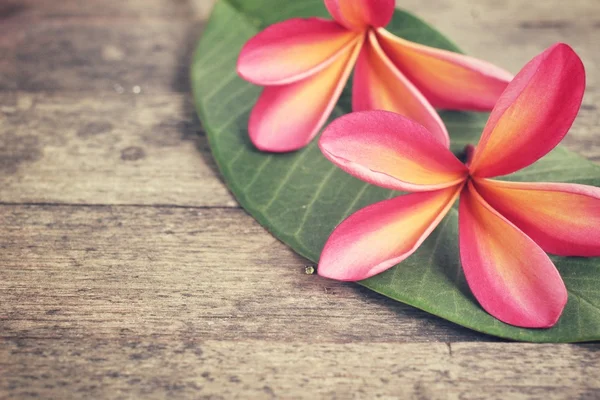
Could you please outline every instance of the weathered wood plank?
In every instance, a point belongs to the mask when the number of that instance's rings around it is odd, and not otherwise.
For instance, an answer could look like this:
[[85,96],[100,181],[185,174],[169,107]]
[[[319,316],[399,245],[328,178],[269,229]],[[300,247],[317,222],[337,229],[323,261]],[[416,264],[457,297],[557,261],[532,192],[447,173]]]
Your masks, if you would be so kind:
[[[0,201],[12,203],[123,204],[172,204],[188,206],[210,206],[229,207],[236,206],[235,201],[221,181],[190,99],[187,95],[107,94],[96,97],[81,96],[77,94],[51,94],[18,92],[0,93]],[[598,133],[600,114],[594,105],[600,103],[599,95],[583,108],[565,143],[570,148],[598,161],[600,157]]]
[[[576,6],[567,7],[563,0],[550,0],[523,5],[522,0],[505,0],[500,3],[495,0],[481,0],[476,2],[460,3],[450,0],[432,0],[425,2],[417,0],[397,0],[397,6],[434,18],[440,18],[438,25],[456,24],[455,19],[460,22],[471,19],[478,21],[491,20],[523,23],[525,28],[536,27],[552,28],[556,27],[561,28],[573,21],[596,21],[598,6],[595,0],[577,0]],[[192,17],[198,18],[206,15],[215,0],[104,0],[100,2],[84,0],[63,0],[59,2],[52,0],[6,0],[0,8],[0,18],[5,19],[19,17],[58,18],[108,16],[115,18],[179,18],[188,19]],[[453,15],[453,20],[447,21],[447,15]]]
[[236,206],[235,202],[220,179],[190,100],[183,95],[109,94],[96,96],[30,94],[21,92],[0,94],[0,202],[48,202],[98,204],[171,204],[198,206]]
[[0,89],[9,90],[16,89],[30,91],[75,91],[94,96],[102,92],[132,92],[136,86],[144,93],[185,92],[189,91],[188,73],[191,54],[202,27],[201,22],[193,22],[161,20],[133,23],[107,18],[103,19],[48,20],[32,21],[16,24],[0,25],[0,51],[8,56],[3,69]]
[[201,18],[205,17],[212,7],[213,0],[105,0],[99,1],[77,0],[4,0],[0,6],[0,19],[43,19],[103,17],[134,19],[154,18],[169,19],[177,18],[182,19]]
[[600,382],[597,378],[600,362],[600,345],[549,345],[466,343],[398,344],[394,343],[346,344],[322,343],[303,344],[275,343],[268,341],[242,341],[238,342],[132,338],[124,341],[90,340],[11,340],[0,344],[0,369],[7,368],[0,384],[0,393],[20,399],[39,397],[46,398],[239,398],[266,399],[279,398],[300,399],[331,398],[474,399],[595,399],[600,397]]
[[355,285],[327,280],[304,272],[305,261],[275,239],[240,209],[211,209],[134,207],[0,206],[0,224],[4,233],[0,236],[0,336],[7,338],[21,337],[66,339],[90,336],[101,339],[166,336],[206,340],[210,339],[245,340],[250,339],[295,342],[344,341],[394,342],[425,341],[490,340],[488,336],[480,335],[410,307],[384,298]]
[[[112,0],[106,3],[78,1],[61,2],[56,8],[56,2],[45,0],[31,0],[23,6],[8,7],[6,22],[0,25],[0,54],[5,54],[4,61],[0,67],[0,89],[9,90],[16,89],[31,91],[65,90],[82,91],[112,91],[116,87],[130,92],[136,85],[149,92],[188,92],[187,69],[193,47],[201,31],[201,22],[193,22],[194,10],[204,1],[176,2],[152,0],[146,11],[143,0],[129,0],[125,3],[121,16],[136,15],[135,9],[144,8],[140,15],[156,15],[153,19],[142,18],[133,22],[128,18],[115,18],[120,2]],[[600,31],[597,15],[600,9],[596,0],[581,0],[575,8],[568,3],[557,0],[520,6],[518,1],[503,2],[500,7],[496,1],[489,0],[468,5],[447,0],[427,2],[412,0],[401,5],[432,23],[472,55],[489,60],[516,72],[532,57],[554,42],[565,41],[573,45],[581,55],[590,72],[588,83],[591,88],[599,86],[595,65],[600,65],[600,55],[596,50],[595,38]],[[175,13],[170,21],[168,9]],[[166,17],[160,18],[160,12],[165,12]]]
[[146,19],[205,19],[209,15],[216,0],[105,0],[99,1],[77,0],[62,0],[58,2],[51,0],[5,0],[0,9],[0,19],[14,19],[18,18],[37,19],[55,19],[107,17],[121,19],[137,20]]

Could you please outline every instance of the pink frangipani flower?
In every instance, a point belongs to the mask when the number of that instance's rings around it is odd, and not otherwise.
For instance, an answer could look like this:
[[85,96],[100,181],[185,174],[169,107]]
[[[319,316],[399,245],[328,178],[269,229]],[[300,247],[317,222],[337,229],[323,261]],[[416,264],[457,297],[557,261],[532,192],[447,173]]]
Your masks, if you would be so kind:
[[423,126],[405,117],[386,111],[374,111],[349,114],[338,119],[326,128],[318,144],[326,157],[345,171],[365,181],[382,187],[414,193],[373,204],[351,215],[336,228],[328,240],[321,255],[318,272],[321,276],[348,281],[362,280],[384,271],[410,256],[429,235],[459,198],[459,244],[462,267],[471,291],[485,310],[503,322],[522,327],[540,328],[553,326],[560,316],[568,298],[564,283],[546,252],[562,256],[600,256],[600,188],[564,183],[526,183],[495,180],[491,178],[512,173],[533,163],[553,149],[563,138],[572,124],[580,107],[585,86],[585,74],[582,62],[570,47],[557,43],[529,62],[508,86],[491,113],[477,148],[469,147],[467,164],[463,164]]
[[237,67],[238,75],[250,82],[265,87],[250,115],[248,130],[251,140],[258,149],[273,152],[293,151],[303,147],[317,134],[331,113],[355,65],[353,83],[352,106],[354,111],[382,109],[405,115],[425,126],[443,145],[448,146],[449,141],[446,129],[434,107],[461,110],[489,111],[513,76],[492,64],[463,55],[418,44],[396,37],[383,28],[391,20],[394,10],[394,0],[325,0],[325,4],[335,21],[318,18],[292,19],[272,25],[249,40],[240,53]]

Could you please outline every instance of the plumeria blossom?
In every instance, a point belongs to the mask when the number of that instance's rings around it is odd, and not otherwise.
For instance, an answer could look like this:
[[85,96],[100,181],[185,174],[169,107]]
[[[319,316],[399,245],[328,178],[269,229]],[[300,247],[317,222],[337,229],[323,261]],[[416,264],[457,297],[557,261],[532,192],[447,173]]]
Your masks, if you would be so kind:
[[326,128],[319,142],[323,154],[343,170],[367,182],[386,188],[414,193],[373,204],[351,215],[336,228],[328,240],[321,255],[318,271],[321,276],[348,281],[361,280],[382,272],[405,259],[415,251],[450,210],[455,200],[459,198],[459,243],[461,263],[470,289],[484,309],[503,322],[522,327],[540,328],[553,326],[560,316],[568,298],[564,283],[546,252],[562,256],[600,256],[600,188],[562,183],[526,183],[495,180],[491,178],[512,173],[533,163],[553,149],[563,138],[572,124],[581,104],[585,83],[583,63],[570,47],[557,43],[529,62],[508,86],[491,113],[477,148],[469,147],[467,164],[463,164],[423,126],[405,117],[386,111],[372,111],[349,114],[338,119]]
[[265,87],[250,115],[248,129],[251,140],[258,149],[266,151],[283,152],[296,150],[308,144],[320,130],[331,113],[355,65],[353,81],[352,106],[354,111],[382,109],[405,115],[425,126],[442,145],[449,146],[447,130],[433,107],[462,110],[489,111],[512,78],[511,74],[491,64],[463,55],[418,44],[396,37],[382,27],[391,21],[395,0],[325,0],[325,4],[335,21],[318,18],[292,19],[272,25],[249,40],[240,53],[237,67],[238,75],[250,82]]

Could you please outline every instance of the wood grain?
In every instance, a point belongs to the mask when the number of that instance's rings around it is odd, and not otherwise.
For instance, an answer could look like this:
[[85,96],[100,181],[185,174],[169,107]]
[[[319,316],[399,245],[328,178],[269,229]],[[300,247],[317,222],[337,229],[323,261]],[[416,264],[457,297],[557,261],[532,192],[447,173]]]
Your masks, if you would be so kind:
[[367,346],[354,343],[285,343],[266,341],[204,341],[155,338],[120,341],[84,340],[12,340],[0,349],[0,366],[8,369],[4,379],[16,398],[31,398],[51,393],[58,397],[111,398],[188,398],[221,399],[237,398],[268,399],[282,398],[299,399],[330,398],[435,399],[597,399],[600,395],[600,381],[593,379],[600,367],[600,347],[593,345],[551,345],[464,343],[446,344],[442,343],[418,344],[378,343]]
[[[129,91],[136,85],[152,93],[169,91],[188,92],[187,70],[193,46],[201,32],[202,24],[195,9],[207,3],[201,0],[171,2],[164,0],[152,0],[147,8],[142,0],[129,0],[124,3],[122,14],[125,18],[115,18],[120,2],[113,0],[102,2],[67,1],[57,8],[55,2],[46,0],[31,0],[18,12],[11,12],[0,27],[0,50],[19,64],[19,68],[5,68],[3,88],[18,89],[31,91],[50,90],[78,90],[111,91],[116,84]],[[421,1],[401,1],[403,7],[421,16],[451,38],[470,54],[491,61],[516,73],[531,58],[553,43],[560,41],[569,42],[578,52],[589,69],[588,89],[600,90],[596,68],[600,63],[600,53],[596,51],[595,39],[600,33],[597,2],[593,0],[580,0],[576,7],[570,7],[559,0],[548,1],[522,7],[520,0],[504,1],[500,4],[491,0],[467,4],[449,0]],[[136,15],[140,18],[133,23],[131,17]],[[26,21],[36,21],[33,25]]]
[[63,0],[59,1],[51,0],[5,0],[0,7],[0,17],[5,19],[12,18],[19,18],[28,20],[35,19],[93,18],[106,17],[121,19],[148,19],[152,18],[169,19],[199,19],[207,16],[215,0],[167,0],[106,0],[98,1],[76,0]]
[[0,239],[3,266],[0,270],[0,288],[3,319],[0,335],[6,338],[73,338],[90,336],[104,339],[164,336],[206,339],[240,340],[249,339],[294,342],[321,341],[345,342],[490,340],[488,338],[405,305],[392,301],[351,284],[326,280],[315,275],[306,275],[304,269],[307,262],[270,236],[250,217],[239,209],[211,209],[156,207],[140,207],[0,206],[0,224],[5,232]]
[[129,21],[107,18],[93,19],[43,19],[32,24],[12,22],[0,27],[0,35],[6,35],[0,42],[0,49],[14,64],[11,69],[10,61],[0,81],[0,89],[11,90],[17,89],[34,92],[47,91],[75,91],[93,98],[103,92],[132,93],[136,86],[143,93],[187,92],[189,88],[188,73],[191,52],[202,28],[202,22],[166,20],[142,20],[133,24]]
[[[576,399],[600,399],[600,345],[533,345],[499,342],[349,284],[329,281],[303,273],[306,262],[277,241],[240,209],[219,178],[189,96],[189,61],[212,0],[3,0],[0,7],[0,398],[253,398]],[[572,45],[582,57],[589,74],[583,108],[564,144],[600,162],[600,56],[596,43],[600,33],[600,3],[596,0],[526,2],[519,0],[460,2],[453,0],[402,0],[399,4],[435,25],[468,53],[489,60],[514,72],[548,45],[561,40]]]
[[160,96],[110,93],[92,97],[75,94],[51,94],[18,92],[0,93],[0,168],[0,199],[4,202],[91,204],[170,204],[192,206],[236,206],[234,200],[220,180],[189,96],[174,94]]
[[[220,179],[206,140],[188,95],[174,93],[161,95],[104,93],[96,97],[81,96],[77,93],[0,92],[0,190],[0,203],[29,203],[174,205],[209,207],[237,207],[236,202]],[[591,92],[588,96],[590,103],[585,104],[564,143],[568,147],[596,161],[600,161],[600,147],[597,142],[600,114],[594,104],[600,104],[600,97]]]

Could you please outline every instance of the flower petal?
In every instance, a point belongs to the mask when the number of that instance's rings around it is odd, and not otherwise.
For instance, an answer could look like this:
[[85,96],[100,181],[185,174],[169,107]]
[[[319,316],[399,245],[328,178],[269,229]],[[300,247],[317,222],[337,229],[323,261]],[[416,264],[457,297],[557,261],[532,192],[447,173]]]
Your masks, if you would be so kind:
[[376,33],[383,50],[395,65],[418,89],[432,105],[437,108],[460,110],[487,111],[491,110],[513,76],[506,71],[487,62],[468,56],[411,42],[397,37],[381,27]]
[[378,109],[392,111],[410,118],[421,124],[426,128],[442,143],[447,147],[449,146],[449,139],[447,131],[443,122],[435,110],[413,84],[395,67],[382,50],[374,33],[369,31],[368,39],[365,44],[358,59],[353,82],[353,110],[358,111]]
[[490,116],[474,154],[470,167],[472,174],[479,177],[490,177],[508,174],[516,171],[533,163],[553,149],[563,138],[572,124],[580,107],[585,86],[585,73],[583,65],[579,57],[568,45],[559,43],[551,47],[528,63],[508,86]]
[[318,270],[319,275],[329,278],[346,281],[362,280],[382,272],[410,256],[432,232],[449,210],[460,192],[460,186],[436,191],[410,194],[373,204],[354,213],[340,224],[330,236],[321,255]]
[[339,97],[351,71],[360,50],[361,42],[357,40],[346,48],[345,52],[338,55],[333,63],[318,73],[304,80],[283,86],[269,86],[265,88],[254,107],[249,118],[249,135],[254,145],[260,150],[275,152],[284,152],[296,150],[306,145],[314,138],[328,118]]
[[583,185],[560,183],[529,183],[497,181],[484,179],[476,181],[475,186],[484,199],[495,209],[514,224],[538,244],[544,251],[561,256],[580,256],[591,257],[600,256],[600,188]]
[[279,85],[291,83],[305,78],[316,73],[326,67],[337,59],[339,52],[344,51],[349,43],[356,39],[357,33],[346,30],[335,22],[318,18],[311,18],[307,19],[295,18],[272,25],[256,35],[245,44],[240,53],[237,66],[238,74],[247,81],[260,85]]
[[358,178],[375,185],[396,190],[415,191],[430,191],[457,185],[467,177],[468,169],[452,153],[441,144],[423,127],[410,119],[391,112],[383,111],[364,111],[345,115],[332,122],[324,131],[319,141],[319,146],[325,157],[345,171]]
[[568,298],[566,288],[557,270],[549,258],[535,242],[497,212],[478,194],[470,181],[461,194],[459,209],[460,252],[462,265],[469,287],[483,308],[493,316],[506,323],[517,326],[532,328],[545,328],[553,326],[560,316]]
[[379,27],[387,25],[390,21],[393,15],[395,4],[395,0],[325,0],[325,5],[332,16],[335,20],[349,29],[358,31],[362,31],[370,26]]

